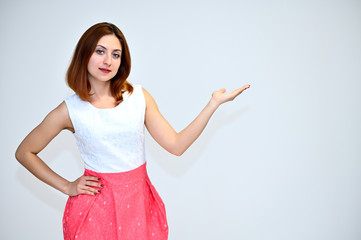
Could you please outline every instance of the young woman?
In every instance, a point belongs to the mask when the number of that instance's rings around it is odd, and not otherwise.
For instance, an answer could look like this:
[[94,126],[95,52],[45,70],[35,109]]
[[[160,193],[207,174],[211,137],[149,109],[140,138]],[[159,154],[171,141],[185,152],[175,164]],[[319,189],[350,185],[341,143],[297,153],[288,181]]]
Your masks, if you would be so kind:
[[[201,133],[212,115],[221,104],[232,100],[250,86],[246,85],[227,94],[224,89],[213,92],[212,97],[200,114],[183,130],[177,133],[160,113],[152,96],[139,85],[133,85],[126,81],[131,69],[131,62],[128,46],[123,34],[115,25],[108,23],[99,23],[91,27],[83,34],[76,47],[73,58],[67,73],[67,83],[76,93],[69,97],[47,115],[43,121],[25,138],[16,151],[16,157],[19,162],[40,180],[69,196],[64,213],[63,222],[64,239],[133,239],[168,239],[168,228],[164,204],[148,178],[144,153],[144,125],[155,140],[166,150],[178,156],[182,155]],[[37,155],[64,128],[74,133],[85,167],[84,175],[72,182],[63,178],[50,169]]]

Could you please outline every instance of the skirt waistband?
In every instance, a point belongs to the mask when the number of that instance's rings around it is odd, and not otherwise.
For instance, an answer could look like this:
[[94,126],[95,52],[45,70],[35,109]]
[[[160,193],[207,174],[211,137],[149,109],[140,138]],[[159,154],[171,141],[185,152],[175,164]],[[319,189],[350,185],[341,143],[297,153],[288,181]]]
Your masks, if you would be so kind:
[[140,166],[132,170],[123,172],[115,173],[101,173],[90,170],[89,169],[85,169],[84,175],[87,176],[92,176],[99,177],[101,181],[98,181],[106,187],[129,187],[129,185],[136,183],[140,181],[144,181],[149,179],[148,176],[146,168],[146,163],[145,163]]

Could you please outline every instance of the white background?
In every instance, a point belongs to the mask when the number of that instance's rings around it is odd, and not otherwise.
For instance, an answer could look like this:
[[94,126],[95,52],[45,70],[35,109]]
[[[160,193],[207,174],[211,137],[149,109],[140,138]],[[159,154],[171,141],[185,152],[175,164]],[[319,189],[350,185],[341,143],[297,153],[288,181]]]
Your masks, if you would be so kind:
[[[329,240],[338,239],[361,240],[361,26],[361,2],[356,0],[242,1],[220,0],[186,1],[0,1],[0,46],[1,162],[0,239],[62,239],[62,215],[67,197],[37,180],[15,160],[14,153],[21,140],[54,108],[67,96],[73,93],[65,84],[65,74],[76,44],[83,32],[95,23],[106,21],[114,23],[124,32],[129,44],[133,63],[130,82],[143,85],[155,98],[162,113],[177,131],[182,130],[203,108],[214,90],[224,87],[230,90],[250,82],[251,87],[234,102],[223,105],[214,115],[202,136],[182,157],[174,157],[159,147],[148,134],[146,142],[149,175],[166,204],[170,231],[169,240],[199,239],[292,240]],[[52,169],[70,180],[76,179],[83,172],[80,156],[71,132],[62,132],[40,155]]]

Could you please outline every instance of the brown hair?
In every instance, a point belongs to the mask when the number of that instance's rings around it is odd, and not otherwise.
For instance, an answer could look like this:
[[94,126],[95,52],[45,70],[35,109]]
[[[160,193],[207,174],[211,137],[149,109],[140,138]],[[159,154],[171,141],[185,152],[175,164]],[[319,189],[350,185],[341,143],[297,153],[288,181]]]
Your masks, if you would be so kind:
[[94,25],[87,30],[82,36],[78,42],[71,62],[66,75],[67,82],[70,88],[74,90],[82,100],[90,102],[90,93],[91,87],[88,78],[87,66],[90,58],[93,53],[100,38],[106,35],[110,35],[114,34],[119,40],[122,48],[121,59],[121,63],[116,75],[110,80],[111,82],[110,86],[112,95],[116,101],[116,105],[123,101],[122,92],[127,91],[131,94],[133,91],[132,85],[126,81],[130,73],[131,67],[131,62],[129,49],[125,37],[118,27],[111,23],[103,22]]

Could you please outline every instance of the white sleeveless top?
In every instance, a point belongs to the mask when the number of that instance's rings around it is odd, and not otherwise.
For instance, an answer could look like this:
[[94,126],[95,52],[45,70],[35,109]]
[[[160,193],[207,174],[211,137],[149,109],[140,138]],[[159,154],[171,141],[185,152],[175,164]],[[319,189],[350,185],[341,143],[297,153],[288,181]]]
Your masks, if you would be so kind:
[[145,163],[144,135],[145,100],[141,85],[133,85],[134,89],[130,96],[127,92],[123,93],[123,102],[113,108],[107,109],[101,109],[94,107],[91,103],[81,100],[77,94],[75,94],[65,99],[69,114],[71,120],[75,131],[74,135],[82,158],[86,169],[103,173],[109,173],[129,171],[138,167]]

